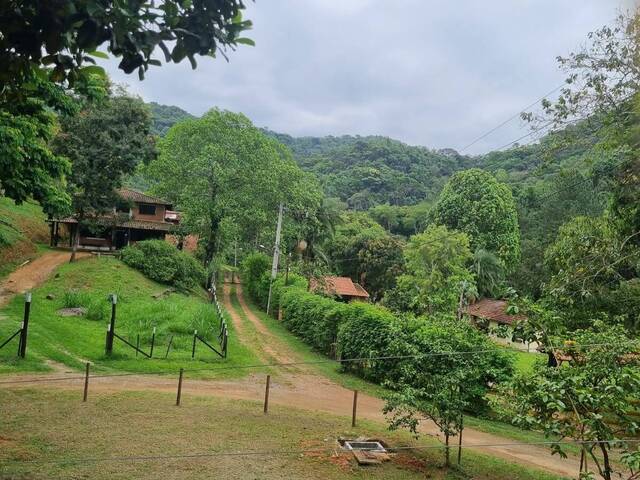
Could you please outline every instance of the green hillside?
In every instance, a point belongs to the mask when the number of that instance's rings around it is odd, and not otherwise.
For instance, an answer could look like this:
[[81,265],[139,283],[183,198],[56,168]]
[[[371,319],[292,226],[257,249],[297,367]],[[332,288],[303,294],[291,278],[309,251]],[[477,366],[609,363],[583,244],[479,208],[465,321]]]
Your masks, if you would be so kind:
[[49,241],[49,230],[45,220],[45,216],[40,206],[36,203],[26,202],[18,206],[11,199],[0,197],[0,278],[12,270],[14,266],[34,257],[37,253],[38,245]]

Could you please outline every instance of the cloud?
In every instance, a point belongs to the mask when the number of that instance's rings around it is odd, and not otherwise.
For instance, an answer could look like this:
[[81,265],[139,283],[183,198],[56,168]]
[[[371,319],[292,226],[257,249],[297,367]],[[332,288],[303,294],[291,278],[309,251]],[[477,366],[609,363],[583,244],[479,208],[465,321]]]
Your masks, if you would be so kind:
[[[200,58],[198,70],[192,71],[188,63],[152,68],[143,82],[118,70],[114,59],[106,64],[115,81],[128,83],[131,91],[150,101],[179,106],[198,115],[215,106],[245,113],[256,125],[295,135],[381,134],[433,148],[461,148],[564,81],[554,59],[579,47],[588,32],[612,21],[620,8],[631,6],[629,0],[619,3],[603,0],[583,0],[578,4],[568,0],[504,0],[485,2],[474,0],[394,0],[259,0],[249,4],[246,16],[254,21],[254,29],[247,35],[256,41],[256,47],[242,47],[230,54],[230,62]],[[480,153],[502,145],[525,133],[526,128],[516,120],[472,147],[469,153]]]

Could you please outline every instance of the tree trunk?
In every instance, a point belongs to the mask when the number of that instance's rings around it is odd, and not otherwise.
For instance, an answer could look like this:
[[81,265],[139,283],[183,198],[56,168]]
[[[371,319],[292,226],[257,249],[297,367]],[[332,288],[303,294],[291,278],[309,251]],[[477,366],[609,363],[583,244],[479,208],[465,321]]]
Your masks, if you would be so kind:
[[611,480],[611,475],[612,471],[609,457],[607,449],[608,445],[607,443],[600,443],[600,448],[602,452],[603,456],[603,467],[602,475],[605,480]]
[[445,432],[445,467],[449,468],[450,464],[450,455],[449,438],[449,434]]
[[75,262],[76,258],[76,254],[79,243],[79,228],[80,224],[78,223],[73,230],[73,234],[72,251],[71,256],[69,261],[71,263]]

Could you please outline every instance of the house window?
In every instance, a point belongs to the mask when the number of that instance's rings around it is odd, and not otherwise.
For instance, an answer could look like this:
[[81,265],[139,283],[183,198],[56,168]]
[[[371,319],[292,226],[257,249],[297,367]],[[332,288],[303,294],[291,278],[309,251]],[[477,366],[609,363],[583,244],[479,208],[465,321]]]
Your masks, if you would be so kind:
[[155,215],[156,213],[156,207],[155,205],[145,204],[140,204],[139,207],[139,213],[142,215]]

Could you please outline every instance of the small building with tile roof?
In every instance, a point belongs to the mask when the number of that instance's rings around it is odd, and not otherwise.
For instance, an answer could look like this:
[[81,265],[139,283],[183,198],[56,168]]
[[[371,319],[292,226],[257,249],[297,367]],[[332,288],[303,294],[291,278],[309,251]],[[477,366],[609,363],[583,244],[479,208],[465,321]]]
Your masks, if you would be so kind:
[[350,277],[324,276],[319,278],[312,278],[310,281],[310,290],[314,292],[320,292],[329,295],[338,297],[346,301],[365,301],[369,299],[369,293],[359,284],[352,281]]
[[470,305],[466,308],[466,312],[469,316],[473,324],[485,331],[498,342],[523,350],[529,350],[537,345],[529,345],[513,339],[513,327],[516,322],[522,321],[526,321],[526,316],[519,314],[509,314],[507,310],[509,305],[506,300],[483,298]]
[[[172,210],[172,204],[166,200],[127,188],[121,188],[117,192],[121,200],[120,204],[113,207],[113,211],[91,219],[92,227],[78,225],[78,220],[74,216],[49,220],[51,235],[50,246],[58,246],[62,236],[68,236],[70,247],[77,231],[79,236],[78,243],[80,248],[99,250],[116,250],[138,241],[153,239],[165,239],[166,235],[173,231],[175,227],[180,221],[180,213]],[[62,225],[66,232],[60,231]]]

